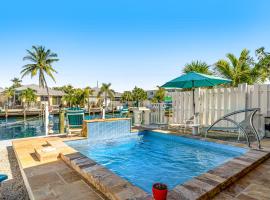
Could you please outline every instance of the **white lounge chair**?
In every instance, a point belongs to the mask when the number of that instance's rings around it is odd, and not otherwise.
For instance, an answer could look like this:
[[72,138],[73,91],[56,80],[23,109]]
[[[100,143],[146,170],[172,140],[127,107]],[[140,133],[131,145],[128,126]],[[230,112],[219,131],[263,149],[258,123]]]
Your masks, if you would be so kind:
[[184,120],[184,123],[173,123],[168,125],[168,129],[172,128],[181,129],[185,132],[186,132],[187,128],[192,128],[192,130],[193,134],[197,134],[199,133],[199,129],[200,125],[201,124],[197,123],[197,120],[199,116],[199,113],[197,113],[188,119]]

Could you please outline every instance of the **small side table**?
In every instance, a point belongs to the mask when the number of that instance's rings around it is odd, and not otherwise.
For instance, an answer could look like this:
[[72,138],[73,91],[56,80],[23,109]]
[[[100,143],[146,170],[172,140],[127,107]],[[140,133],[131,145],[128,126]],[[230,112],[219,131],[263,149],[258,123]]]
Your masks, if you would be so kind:
[[197,124],[193,124],[191,125],[192,127],[192,135],[199,135],[200,131],[199,130],[199,126],[201,125]]

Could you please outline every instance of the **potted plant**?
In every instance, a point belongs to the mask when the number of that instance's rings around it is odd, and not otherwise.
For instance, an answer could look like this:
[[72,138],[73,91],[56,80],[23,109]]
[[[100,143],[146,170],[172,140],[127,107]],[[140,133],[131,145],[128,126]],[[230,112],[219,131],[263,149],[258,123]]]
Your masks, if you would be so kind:
[[154,184],[153,185],[152,190],[154,199],[157,200],[166,200],[167,196],[167,185],[162,183],[156,183]]

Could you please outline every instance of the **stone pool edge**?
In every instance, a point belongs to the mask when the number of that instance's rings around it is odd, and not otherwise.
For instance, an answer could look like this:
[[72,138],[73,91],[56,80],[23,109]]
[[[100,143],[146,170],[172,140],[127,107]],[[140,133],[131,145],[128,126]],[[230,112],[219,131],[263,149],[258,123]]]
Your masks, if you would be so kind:
[[105,167],[99,164],[93,160],[85,156],[71,147],[68,147],[74,150],[74,153],[70,153],[66,154],[65,152],[60,152],[60,157],[65,163],[71,167],[76,171],[98,190],[102,193],[108,198],[114,200],[125,200],[127,199],[140,200],[152,198],[146,192],[139,188],[134,185],[128,181],[115,174]]
[[[47,143],[55,148],[58,153],[53,160],[61,159],[69,166],[75,170],[90,183],[96,187],[101,192],[110,199],[116,200],[129,199],[139,199],[141,200],[152,199],[151,196],[139,188],[133,185],[99,164],[80,153],[63,142],[67,140],[71,140],[84,139],[82,138],[68,138],[64,139],[60,138],[56,138],[44,137],[42,144]],[[173,188],[168,194],[168,200],[185,199],[208,199],[214,196],[231,184],[252,170],[265,160],[270,157],[269,151],[259,150],[253,150],[251,149],[241,156],[235,158],[207,172]],[[34,152],[34,149],[40,144],[36,144],[35,140],[39,139],[28,139],[19,141],[13,141],[13,146],[21,171],[33,165],[39,165],[45,162],[33,160],[32,154],[28,156],[29,152]],[[198,137],[195,138],[189,135],[184,135],[184,136],[208,141],[204,138]],[[31,199],[33,199],[31,193],[31,185],[27,189]],[[28,182],[26,177],[23,177],[26,184]],[[175,135],[183,136],[180,133]],[[80,171],[84,172],[84,175],[80,173]],[[28,143],[23,142],[28,140]],[[210,141],[215,142],[215,140],[211,140]],[[29,151],[25,152],[27,148]]]
[[215,168],[195,177],[188,181],[178,185],[168,192],[168,200],[189,199],[200,199],[204,200],[212,198],[217,194],[233,183],[240,179],[262,163],[270,157],[270,153],[269,149],[264,150],[262,149],[253,149],[249,148],[244,144],[219,140],[218,139],[204,138],[203,137],[185,134],[173,131],[156,129],[152,129],[151,131],[160,133],[167,134],[210,142],[238,147],[246,148],[247,152],[240,156],[234,158]]
[[[234,158],[219,166],[188,181],[178,185],[169,191],[167,200],[190,199],[208,199],[213,197],[221,191],[245,175],[270,157],[270,152],[262,150],[248,149],[248,151],[242,155]],[[65,162],[79,173],[105,195],[109,198],[114,200],[130,198],[135,199],[149,199],[149,195],[138,187],[132,185],[131,183],[115,174],[106,168],[80,153],[75,150],[76,154],[69,156],[61,153],[60,156]],[[236,143],[223,141],[215,139],[204,138],[196,136],[181,134],[169,131],[159,130],[153,130],[151,131],[167,134],[171,134],[199,140],[212,142],[239,147],[245,147],[245,145]],[[121,194],[116,194],[119,192],[117,187],[124,188],[128,185],[129,188]],[[83,169],[86,167],[91,167],[88,169]],[[135,191],[139,189],[140,193]]]

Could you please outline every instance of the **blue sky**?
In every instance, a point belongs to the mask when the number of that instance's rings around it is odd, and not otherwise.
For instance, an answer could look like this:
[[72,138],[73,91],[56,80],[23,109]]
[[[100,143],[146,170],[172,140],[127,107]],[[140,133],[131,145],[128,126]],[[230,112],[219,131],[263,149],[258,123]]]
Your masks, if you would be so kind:
[[[111,82],[114,89],[120,91],[132,89],[135,85],[147,89],[152,89],[181,74],[182,67],[187,63],[197,59],[212,64],[229,52],[237,54],[244,48],[248,48],[253,53],[255,49],[264,46],[270,52],[270,16],[269,12],[270,0],[188,0],[184,1],[176,0],[95,0],[78,0],[74,1],[62,0],[55,1],[51,0],[42,1],[32,0],[11,0],[0,3],[0,87],[10,86],[10,79],[19,75],[22,66],[27,63],[21,60],[25,53],[25,49],[29,49],[33,45],[44,45],[58,54],[60,61],[54,65],[58,72],[56,76],[57,83],[49,82],[50,86],[69,84],[79,87],[88,85],[95,86],[97,81],[101,82]],[[24,78],[23,83],[37,83],[37,79]]]

